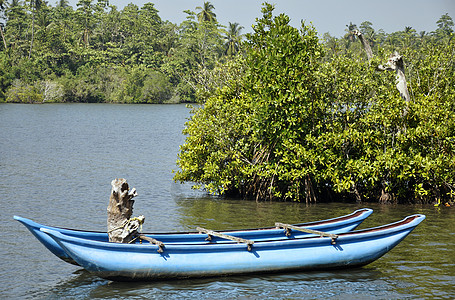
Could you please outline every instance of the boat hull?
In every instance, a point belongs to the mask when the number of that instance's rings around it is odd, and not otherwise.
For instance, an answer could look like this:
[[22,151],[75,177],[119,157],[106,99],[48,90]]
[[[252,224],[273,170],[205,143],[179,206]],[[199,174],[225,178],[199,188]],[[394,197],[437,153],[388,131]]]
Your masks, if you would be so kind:
[[[50,251],[55,255],[65,261],[74,264],[78,264],[51,238],[39,230],[42,228],[54,230],[66,235],[96,241],[108,242],[108,234],[105,232],[85,231],[47,226],[19,216],[13,218],[21,223]],[[352,231],[364,221],[373,211],[367,208],[363,208],[355,211],[348,215],[326,220],[297,224],[295,225],[307,228],[332,233],[340,233]],[[286,236],[284,229],[268,228],[224,231],[222,232],[237,237],[255,241],[277,239],[292,239],[311,235],[304,232],[293,231],[290,236]],[[203,243],[207,237],[207,234],[191,233],[147,233],[146,235],[167,244],[178,243]],[[223,242],[223,238],[213,237],[211,242],[216,243]]]
[[59,232],[48,229],[40,229],[51,237],[80,265],[90,272],[100,277],[113,280],[154,280],[158,279],[221,276],[250,273],[295,271],[300,270],[312,270],[355,267],[362,266],[372,262],[384,255],[405,238],[419,223],[426,218],[422,215],[413,215],[401,221],[384,226],[339,235],[334,245],[329,238],[314,237],[285,240],[255,242],[250,252],[245,244],[228,243],[224,244],[167,244],[162,253],[157,252],[158,246],[150,244],[119,244],[93,241],[64,235]]

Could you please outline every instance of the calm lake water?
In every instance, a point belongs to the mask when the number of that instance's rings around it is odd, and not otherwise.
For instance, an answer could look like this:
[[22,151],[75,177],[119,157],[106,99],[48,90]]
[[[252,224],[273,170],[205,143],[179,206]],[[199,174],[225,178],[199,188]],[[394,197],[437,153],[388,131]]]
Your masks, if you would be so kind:
[[[330,297],[337,299],[395,299],[412,298],[455,299],[455,208],[437,208],[430,206],[382,206],[375,204],[320,204],[308,206],[302,203],[255,202],[211,197],[202,192],[191,190],[189,186],[172,182],[172,174],[180,145],[185,140],[181,132],[191,111],[183,105],[124,105],[70,104],[26,105],[0,104],[0,180],[1,208],[0,229],[2,236],[0,247],[0,299],[176,299],[189,298],[212,299],[318,299]],[[399,245],[381,259],[363,268],[325,272],[308,272],[138,283],[118,283],[100,279],[75,266],[65,263],[54,256],[37,241],[25,228],[13,219],[13,214],[27,217],[44,224],[95,230],[106,230],[106,213],[112,178],[125,177],[131,186],[137,189],[134,215],[145,214],[144,231],[174,231],[193,230],[198,226],[214,229],[240,228],[270,226],[277,222],[292,223],[329,218],[349,213],[361,207],[370,207],[375,211],[360,227],[365,228],[399,220],[410,214],[423,213],[428,218]]]

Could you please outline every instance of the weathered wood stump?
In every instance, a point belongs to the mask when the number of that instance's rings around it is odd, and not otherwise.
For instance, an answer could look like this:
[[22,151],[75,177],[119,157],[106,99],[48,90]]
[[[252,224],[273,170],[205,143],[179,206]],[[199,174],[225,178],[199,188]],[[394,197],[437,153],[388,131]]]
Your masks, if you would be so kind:
[[[384,65],[377,66],[379,70],[388,71],[396,71],[396,87],[400,94],[403,100],[405,100],[407,106],[411,99],[409,93],[407,86],[405,74],[405,69],[404,65],[403,58],[399,53],[395,51],[389,58],[388,62]],[[405,116],[407,113],[407,107],[404,114]]]
[[373,57],[373,53],[369,44],[367,40],[366,40],[361,32],[357,30],[354,30],[352,33],[358,37],[362,44],[367,55],[368,61],[370,61]]
[[137,231],[144,221],[144,216],[140,216],[136,218],[132,218],[134,200],[131,199],[137,195],[136,189],[129,190],[129,187],[125,179],[121,178],[115,179],[111,182],[112,187],[111,193],[107,210],[108,214],[107,222],[109,239],[110,242],[127,243],[134,239],[137,233]]

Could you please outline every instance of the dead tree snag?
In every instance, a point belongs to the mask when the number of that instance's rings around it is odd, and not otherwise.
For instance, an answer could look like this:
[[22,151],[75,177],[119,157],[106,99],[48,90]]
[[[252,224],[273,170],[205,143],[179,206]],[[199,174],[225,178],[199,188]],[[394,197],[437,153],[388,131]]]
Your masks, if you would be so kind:
[[357,30],[354,30],[352,33],[358,37],[362,44],[367,55],[368,61],[370,61],[373,57],[373,53],[369,44],[367,40],[366,40],[361,32]]
[[401,55],[397,52],[390,56],[388,61],[384,66],[382,65],[378,66],[378,70],[395,71],[396,73],[396,87],[399,91],[400,95],[406,103],[407,108],[404,113],[404,117],[407,113],[407,111],[410,100],[410,96],[408,90],[405,76],[405,72],[403,59]]
[[137,195],[136,189],[129,190],[129,187],[125,179],[121,178],[115,179],[111,182],[112,187],[111,193],[107,210],[108,214],[107,223],[109,239],[110,242],[127,243],[134,239],[138,229],[142,224],[144,220],[143,216],[135,218],[131,218],[133,209],[134,200],[131,199]]

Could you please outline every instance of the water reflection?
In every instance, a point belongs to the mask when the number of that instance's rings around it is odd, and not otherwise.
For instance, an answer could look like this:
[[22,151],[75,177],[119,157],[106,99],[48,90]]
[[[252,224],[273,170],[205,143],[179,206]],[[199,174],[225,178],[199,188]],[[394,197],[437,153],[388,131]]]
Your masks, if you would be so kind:
[[216,230],[227,229],[250,228],[274,226],[275,222],[290,223],[298,223],[307,222],[336,217],[350,213],[364,206],[360,206],[353,204],[349,204],[341,206],[334,210],[331,206],[307,205],[303,203],[289,202],[259,202],[237,199],[226,199],[209,197],[201,198],[180,198],[175,200],[181,217],[180,222],[181,226],[189,230],[193,230],[198,226],[205,227]]
[[380,271],[373,269],[358,269],[337,271],[276,274],[247,276],[158,281],[154,282],[113,282],[96,278],[84,271],[76,271],[70,280],[58,284],[50,290],[49,298],[70,299],[80,299],[84,298],[99,299],[125,298],[132,299],[138,298],[147,299],[159,297],[167,299],[186,298],[219,299],[254,298],[272,298],[276,299],[291,298],[307,298],[336,297],[370,295],[379,296],[393,296],[387,288],[387,283],[382,280],[383,275]]
[[[397,221],[408,215],[419,213],[427,215],[427,219],[400,244],[389,253],[374,263],[364,268],[359,272],[374,271],[379,272],[385,284],[381,285],[389,294],[393,291],[403,295],[417,295],[424,298],[430,295],[437,297],[447,297],[455,294],[454,284],[455,280],[455,250],[453,246],[455,239],[455,209],[440,209],[429,206],[416,205],[412,206],[403,205],[385,206],[374,204],[363,205],[373,208],[375,211],[359,228],[373,227]],[[246,228],[271,226],[277,221],[294,223],[317,220],[347,214],[360,207],[353,204],[330,204],[306,205],[302,203],[258,202],[251,201],[204,198],[192,199],[183,198],[176,201],[181,215],[180,223],[182,227],[193,230],[197,226],[208,227],[216,230],[230,228]],[[385,298],[394,297],[393,292]],[[338,278],[330,278],[337,282]],[[319,277],[313,273],[312,276]]]
[[[455,210],[451,209],[442,210],[429,206],[397,206],[385,207],[379,206],[374,210],[382,212],[369,220],[377,222],[380,216],[386,221],[395,216],[402,214],[421,213],[426,215],[427,219],[422,223],[398,246],[381,259],[368,266],[370,268],[381,269],[384,275],[389,281],[391,289],[404,294],[409,293],[415,296],[426,298],[452,298],[455,294],[454,284],[455,280],[455,250],[453,246],[455,241]],[[384,209],[388,209],[387,214],[381,214]]]
[[[188,186],[172,183],[172,175],[179,146],[184,140],[181,131],[190,112],[185,106],[75,105],[20,105],[0,104],[0,191],[6,205],[0,213],[0,229],[3,238],[0,244],[0,298],[62,299],[183,298],[221,299],[298,298],[414,298],[455,298],[455,208],[420,206],[366,204],[362,205],[337,203],[309,205],[302,203],[259,202],[210,197],[200,192],[190,190]],[[14,214],[28,217],[45,224],[93,230],[104,230],[106,225],[106,209],[111,180],[115,177],[125,177],[139,192],[135,206],[135,213],[146,215],[145,231],[171,231],[194,230],[198,226],[216,230],[273,226],[274,222],[293,223],[306,222],[344,215],[363,207],[374,208],[374,212],[359,228],[372,227],[396,221],[415,213],[425,214],[427,219],[399,245],[375,263],[359,269],[325,272],[278,274],[139,283],[111,283],[63,262],[50,253],[22,226],[11,219]],[[118,143],[112,148],[112,141],[123,135],[135,143]]]
[[67,279],[56,284],[47,294],[47,298],[64,299],[85,299],[90,298],[91,292],[97,288],[97,287],[108,283],[108,281],[99,278],[82,269],[78,269],[78,270],[69,275],[68,275]]

